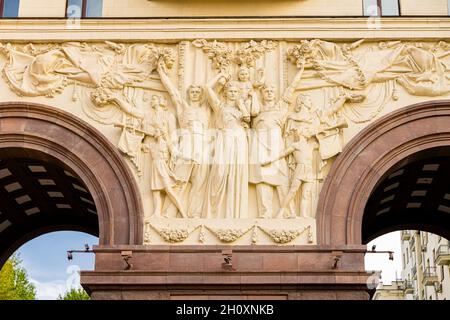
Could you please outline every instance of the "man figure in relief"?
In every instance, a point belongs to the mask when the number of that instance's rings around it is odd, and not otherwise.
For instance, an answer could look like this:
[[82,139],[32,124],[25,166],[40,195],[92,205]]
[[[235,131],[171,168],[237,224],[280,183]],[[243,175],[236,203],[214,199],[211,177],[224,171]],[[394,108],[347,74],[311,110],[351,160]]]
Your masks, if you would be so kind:
[[329,105],[317,111],[320,122],[319,130],[316,135],[319,142],[319,151],[322,160],[327,160],[341,153],[344,145],[343,134],[343,129],[348,127],[347,121],[343,115],[343,108],[346,102],[356,103],[363,102],[366,97],[361,94],[353,94],[346,92],[342,92],[336,97],[331,99]]
[[[276,188],[280,202],[287,196],[289,187],[289,170],[285,159],[281,158],[265,166],[260,164],[280,154],[284,150],[285,144],[283,134],[289,106],[291,102],[295,90],[298,86],[301,80],[304,69],[304,64],[294,78],[291,84],[285,91],[282,97],[277,102],[276,98],[274,85],[264,85],[262,89],[262,103],[260,109],[257,111],[252,123],[251,147],[250,152],[249,181],[256,186],[258,213],[259,218],[273,218],[273,192]],[[290,206],[286,217],[291,217],[295,216],[294,208]]]
[[[163,64],[159,64],[157,70],[161,78],[162,83],[168,91],[175,106],[178,122],[180,127],[179,132],[179,150],[183,156],[195,160],[187,162],[180,158],[175,164],[175,174],[184,182],[190,182],[191,186],[188,198],[187,215],[193,218],[201,218],[206,190],[207,180],[209,172],[210,154],[208,130],[210,126],[211,110],[206,105],[204,94],[204,89],[198,85],[191,85],[187,90],[187,99],[183,98],[168,76],[167,71]],[[183,190],[186,191],[186,184]]]
[[[162,210],[165,196],[176,206],[181,216],[187,218],[186,211],[174,189],[176,185],[180,184],[180,180],[173,171],[171,163],[174,159],[183,156],[176,147],[176,138],[172,138],[176,133],[176,122],[175,118],[167,108],[167,100],[163,97],[159,95],[153,95],[151,99],[150,108],[143,111],[137,109],[124,98],[118,94],[108,91],[109,92],[97,93],[92,97],[96,104],[101,105],[112,103],[118,107],[128,115],[139,120],[139,127],[129,127],[125,124],[116,124],[126,130],[132,130],[137,136],[141,136],[143,140],[141,144],[132,143],[132,145],[141,147],[144,152],[150,153],[151,159],[150,178],[151,176],[150,187],[153,197],[153,216],[161,218],[163,214]],[[140,152],[139,149],[134,152]]]
[[[289,147],[272,159],[261,163],[265,166],[291,155],[293,159],[294,171],[292,175],[291,184],[286,196],[281,201],[281,205],[276,218],[282,218],[292,202],[297,193],[300,191],[300,215],[304,217],[312,216],[312,203],[314,182],[317,180],[317,166],[315,152],[318,148],[318,144],[314,136],[320,122],[312,110],[312,104],[309,95],[300,94],[297,98],[295,109],[293,114],[289,115],[286,125],[286,133]],[[296,214],[289,217],[295,218]]]

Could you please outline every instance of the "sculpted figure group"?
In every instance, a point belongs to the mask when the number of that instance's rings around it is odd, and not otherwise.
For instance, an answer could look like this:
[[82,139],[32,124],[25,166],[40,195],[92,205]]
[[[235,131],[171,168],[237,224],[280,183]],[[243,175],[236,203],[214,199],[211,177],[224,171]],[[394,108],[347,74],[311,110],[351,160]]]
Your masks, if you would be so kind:
[[[296,67],[296,73],[288,81],[285,69],[278,71],[288,87],[281,93],[267,79],[268,64],[260,63],[277,45],[275,41],[248,42],[235,52],[225,43],[202,40],[193,41],[194,50],[202,49],[205,55],[202,63],[206,66],[209,58],[211,62],[206,83],[189,85],[184,93],[170,71],[176,61],[174,51],[170,48],[148,44],[118,44],[110,42],[94,45],[72,42],[44,45],[0,45],[0,51],[6,58],[2,73],[10,88],[19,95],[52,97],[63,92],[68,85],[90,87],[90,98],[81,102],[89,117],[104,124],[113,125],[121,130],[117,148],[135,165],[139,176],[143,171],[144,162],[149,173],[154,217],[208,218],[219,219],[314,217],[317,196],[329,165],[342,150],[344,144],[343,133],[350,120],[358,124],[373,119],[381,109],[379,105],[367,106],[366,116],[356,109],[367,101],[366,89],[375,84],[384,83],[401,86],[407,95],[444,96],[450,94],[448,64],[443,60],[450,55],[450,46],[444,42],[422,43],[384,42],[361,49],[362,40],[349,44],[338,44],[316,39],[289,45],[285,55],[281,53],[271,61],[289,58]],[[324,99],[311,99],[310,90],[322,90]],[[250,212],[250,202],[255,202],[257,214]],[[399,99],[392,91],[393,100]],[[353,112],[347,111],[350,103]]]
[[[304,73],[304,63],[298,70],[291,83],[278,99],[274,85],[264,82],[264,72],[257,70],[258,81],[250,82],[250,68],[240,66],[235,77],[220,71],[203,86],[194,84],[188,87],[186,100],[170,78],[166,65],[162,62],[157,65],[157,72],[175,107],[176,119],[167,109],[167,103],[161,95],[152,96],[149,110],[143,113],[136,113],[127,101],[116,96],[106,94],[105,102],[113,103],[139,121],[138,125],[115,124],[124,128],[118,146],[125,152],[138,153],[137,146],[151,153],[151,188],[154,200],[153,217],[179,216],[183,218],[197,218],[232,219],[249,217],[249,185],[255,185],[258,214],[256,218],[280,218],[313,217],[313,194],[321,180],[323,164],[342,150],[342,129],[347,125],[341,109],[346,100],[362,101],[365,96],[353,96],[345,92],[327,105],[316,109],[308,95],[299,94],[295,100],[295,94]],[[278,201],[274,202],[274,194],[278,195]],[[300,204],[295,202],[296,194]],[[164,205],[164,197],[168,200]],[[290,112],[292,104],[294,111]],[[278,202],[278,209],[274,204]]]

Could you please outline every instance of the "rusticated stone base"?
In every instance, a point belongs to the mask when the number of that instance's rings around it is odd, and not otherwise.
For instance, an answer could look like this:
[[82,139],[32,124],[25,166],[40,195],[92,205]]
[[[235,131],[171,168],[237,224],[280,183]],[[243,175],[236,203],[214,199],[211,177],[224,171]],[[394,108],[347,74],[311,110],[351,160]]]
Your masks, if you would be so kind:
[[[99,246],[94,248],[96,258],[95,271],[82,271],[81,276],[82,285],[91,295],[93,299],[162,299],[167,300],[186,299],[238,299],[242,300],[263,299],[295,300],[300,299],[369,299],[368,281],[371,274],[364,271],[364,260],[365,246],[328,247],[322,246],[187,246],[119,246],[113,247]],[[131,254],[131,258],[127,261],[131,267],[125,262],[124,257]]]

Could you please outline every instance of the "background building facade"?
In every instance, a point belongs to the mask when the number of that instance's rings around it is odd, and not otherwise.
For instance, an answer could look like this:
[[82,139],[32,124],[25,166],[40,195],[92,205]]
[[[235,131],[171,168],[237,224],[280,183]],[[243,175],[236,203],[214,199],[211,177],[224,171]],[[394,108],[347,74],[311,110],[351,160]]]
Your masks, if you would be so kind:
[[402,231],[402,252],[403,274],[407,284],[411,285],[413,289],[410,293],[413,299],[426,300],[448,300],[450,290],[449,269],[450,257],[449,244],[448,240],[432,233],[415,231]]
[[402,280],[396,280],[398,281],[393,281],[389,284],[385,284],[380,282],[372,298],[374,300],[408,300],[408,297],[405,291],[405,282]]
[[437,235],[427,232],[419,231],[403,230],[401,234],[402,273],[400,279],[393,281],[389,284],[380,283],[373,297],[374,300],[449,300],[448,293],[450,289],[450,283],[448,277],[450,253],[448,240]]

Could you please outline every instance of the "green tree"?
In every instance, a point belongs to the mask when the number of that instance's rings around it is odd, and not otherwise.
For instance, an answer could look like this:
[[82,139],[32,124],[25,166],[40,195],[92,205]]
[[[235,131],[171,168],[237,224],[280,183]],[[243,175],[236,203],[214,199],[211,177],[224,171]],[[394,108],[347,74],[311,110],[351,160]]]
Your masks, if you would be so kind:
[[63,295],[64,296],[60,295],[58,296],[58,300],[90,300],[90,298],[88,294],[80,287],[81,288],[72,288]]
[[28,277],[26,270],[21,266],[22,262],[17,255],[14,255],[5,263],[0,271],[0,300],[36,300],[36,290],[35,286],[31,283]]

